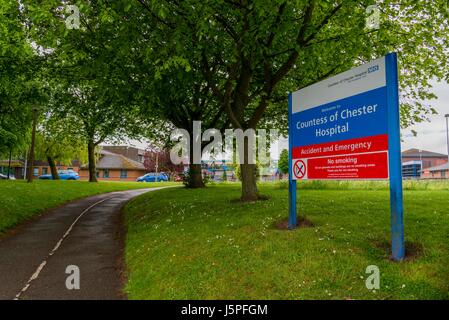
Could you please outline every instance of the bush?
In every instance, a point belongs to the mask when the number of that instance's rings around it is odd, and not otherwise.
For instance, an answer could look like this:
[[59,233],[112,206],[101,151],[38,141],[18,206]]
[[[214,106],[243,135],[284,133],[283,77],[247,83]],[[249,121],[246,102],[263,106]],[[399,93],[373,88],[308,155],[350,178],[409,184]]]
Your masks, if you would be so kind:
[[287,174],[289,169],[289,156],[288,151],[287,149],[283,149],[280,155],[280,157],[278,163],[278,168],[280,173],[283,174]]
[[[188,169],[183,175],[182,178],[183,184],[187,187],[192,187],[191,176]],[[210,182],[210,178],[206,175],[207,176],[202,176],[202,180],[204,185],[206,185]]]
[[227,175],[226,171],[223,171],[222,180],[223,182],[227,181]]

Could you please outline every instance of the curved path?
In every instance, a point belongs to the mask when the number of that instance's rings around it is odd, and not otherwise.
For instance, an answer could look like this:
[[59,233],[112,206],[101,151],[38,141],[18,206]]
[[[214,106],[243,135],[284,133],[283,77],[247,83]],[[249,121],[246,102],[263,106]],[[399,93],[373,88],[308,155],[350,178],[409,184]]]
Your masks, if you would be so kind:
[[[123,246],[122,229],[120,218],[120,211],[124,204],[132,198],[149,191],[160,189],[155,188],[108,193],[78,200],[52,210],[35,221],[20,228],[12,235],[0,240],[0,299],[125,299],[122,290],[123,281],[122,268]],[[71,284],[75,283],[76,269],[67,269],[68,266],[76,266],[79,271],[79,289],[67,289],[66,280]]]

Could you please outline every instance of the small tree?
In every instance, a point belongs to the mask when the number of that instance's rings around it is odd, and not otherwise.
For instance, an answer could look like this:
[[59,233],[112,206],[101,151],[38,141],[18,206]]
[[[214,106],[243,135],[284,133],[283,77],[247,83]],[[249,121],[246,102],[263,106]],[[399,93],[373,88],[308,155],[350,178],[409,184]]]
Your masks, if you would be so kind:
[[83,162],[87,159],[87,150],[81,136],[79,135],[74,127],[75,123],[71,121],[60,121],[54,117],[47,114],[38,130],[36,140],[36,155],[38,159],[46,159],[49,165],[53,180],[59,180],[59,176],[56,165],[58,162],[71,165],[72,160],[76,159]]
[[165,149],[160,151],[154,150],[149,150],[145,153],[144,160],[144,165],[146,170],[152,172],[165,172],[170,174],[178,173],[182,173],[184,169],[183,163],[176,165],[171,162],[170,157],[170,151]]
[[227,173],[225,169],[223,172],[222,179],[223,181],[227,181]]
[[280,155],[279,161],[278,163],[278,167],[280,174],[286,174],[288,173],[289,165],[289,156],[288,151],[287,149],[283,149]]

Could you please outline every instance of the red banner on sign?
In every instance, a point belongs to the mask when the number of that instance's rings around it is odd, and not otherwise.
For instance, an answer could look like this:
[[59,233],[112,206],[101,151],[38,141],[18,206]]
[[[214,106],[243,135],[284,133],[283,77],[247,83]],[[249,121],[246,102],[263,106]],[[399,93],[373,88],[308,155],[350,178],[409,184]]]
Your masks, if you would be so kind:
[[379,152],[377,153],[370,153],[331,157],[327,157],[308,159],[307,162],[307,178],[310,179],[387,179],[389,175],[388,172],[388,152]]
[[380,135],[332,142],[293,148],[292,157],[294,159],[302,159],[319,157],[351,154],[358,154],[362,153],[384,151],[388,150],[388,134]]

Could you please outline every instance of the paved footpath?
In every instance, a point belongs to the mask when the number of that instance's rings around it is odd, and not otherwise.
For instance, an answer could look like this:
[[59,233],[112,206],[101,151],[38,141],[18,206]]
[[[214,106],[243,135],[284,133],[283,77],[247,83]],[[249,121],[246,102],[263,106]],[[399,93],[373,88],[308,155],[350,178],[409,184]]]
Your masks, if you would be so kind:
[[[136,196],[158,188],[108,193],[75,201],[55,209],[32,222],[18,229],[17,233],[0,240],[0,299],[126,299],[122,292],[122,284],[123,233],[120,218],[120,210],[127,201]],[[80,289],[69,290],[66,286],[66,278],[75,275],[73,271],[66,273],[67,267],[73,265],[79,267]]]

